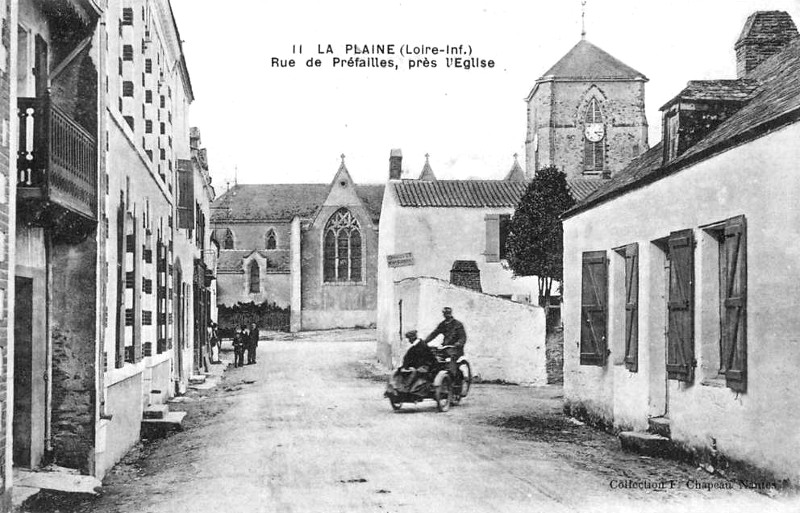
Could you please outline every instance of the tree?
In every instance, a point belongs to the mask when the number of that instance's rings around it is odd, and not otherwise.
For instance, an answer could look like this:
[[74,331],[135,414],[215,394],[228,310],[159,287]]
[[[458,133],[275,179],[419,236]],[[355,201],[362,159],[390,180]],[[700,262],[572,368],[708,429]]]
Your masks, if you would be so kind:
[[563,278],[563,230],[560,216],[576,203],[567,186],[566,175],[555,167],[548,167],[537,171],[535,178],[530,182],[512,217],[506,246],[509,265],[516,276],[537,276],[539,283],[539,295],[544,299],[545,305],[549,305],[553,280],[561,282]]

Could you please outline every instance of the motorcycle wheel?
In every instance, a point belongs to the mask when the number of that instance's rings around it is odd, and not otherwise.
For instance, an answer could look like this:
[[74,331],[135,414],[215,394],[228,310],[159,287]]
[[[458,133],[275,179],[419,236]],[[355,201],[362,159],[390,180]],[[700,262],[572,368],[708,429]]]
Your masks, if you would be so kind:
[[458,368],[462,375],[461,385],[459,394],[461,399],[467,396],[471,386],[472,378],[471,367],[469,363],[465,360],[460,362]]
[[439,385],[435,388],[434,395],[436,402],[438,411],[445,412],[449,410],[453,399],[453,388],[452,381],[449,375],[444,377]]
[[400,410],[402,406],[402,402],[392,397],[389,397],[389,401],[393,410],[395,411]]

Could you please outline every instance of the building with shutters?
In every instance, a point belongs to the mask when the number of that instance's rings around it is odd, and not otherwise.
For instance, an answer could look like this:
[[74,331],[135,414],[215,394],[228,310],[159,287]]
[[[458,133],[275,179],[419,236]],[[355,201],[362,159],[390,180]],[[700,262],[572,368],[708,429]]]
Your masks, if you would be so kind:
[[[401,179],[402,157],[400,150],[391,150],[389,179],[383,199],[377,260],[378,276],[378,357],[388,367],[401,358],[405,350],[402,340],[402,305],[398,302],[395,286],[402,280],[415,277],[436,278],[491,295],[528,302],[538,289],[536,278],[515,279],[512,272],[505,264],[505,238],[508,232],[508,224],[516,206],[526,189],[524,174],[516,160],[504,180],[437,180],[427,159],[418,179]],[[436,326],[412,326],[422,334]],[[454,312],[463,321],[465,312]]]
[[663,141],[628,165],[564,216],[564,299],[565,403],[572,413],[625,430],[660,433],[719,469],[731,472],[756,467],[779,479],[800,483],[800,442],[795,435],[800,416],[796,407],[797,363],[800,359],[800,320],[794,299],[800,295],[800,284],[794,271],[800,258],[800,247],[792,241],[800,235],[800,221],[796,204],[800,183],[796,177],[800,132],[800,38],[789,14],[773,10],[750,15],[735,45],[738,75],[735,79],[694,81],[662,107]]
[[[189,372],[174,362],[192,361],[194,316],[198,263],[209,240],[204,225],[212,192],[203,150],[190,148],[188,108],[194,96],[169,0],[55,0],[49,1],[17,0],[1,4],[9,7],[11,34],[19,50],[8,57],[11,76],[17,83],[16,112],[8,132],[17,146],[15,199],[17,223],[13,238],[9,238],[15,277],[13,367],[13,463],[17,472],[33,471],[50,463],[100,478],[138,441],[145,411],[185,388]],[[192,167],[192,194],[185,195],[179,183],[178,163]],[[179,203],[191,197],[191,216],[179,215]]]
[[[376,319],[377,288],[376,277],[378,230],[384,186],[354,183],[343,161],[330,184],[235,184],[212,204],[213,239],[219,247],[217,270],[217,299],[220,328],[229,329],[240,323],[255,321],[261,328],[296,331],[301,330],[375,326]],[[238,305],[254,304],[246,313]]]

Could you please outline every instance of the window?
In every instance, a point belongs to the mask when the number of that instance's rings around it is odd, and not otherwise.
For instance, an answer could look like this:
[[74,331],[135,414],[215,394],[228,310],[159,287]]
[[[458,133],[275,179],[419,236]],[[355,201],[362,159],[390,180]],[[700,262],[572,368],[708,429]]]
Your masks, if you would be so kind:
[[254,259],[249,265],[249,293],[260,293],[260,269],[258,264]]
[[695,364],[694,349],[694,239],[692,230],[684,230],[671,233],[668,242],[669,276],[667,294],[668,292],[667,362],[666,366],[669,379],[687,382],[693,381]]
[[131,8],[123,8],[122,11],[122,17],[121,24],[124,25],[133,25],[133,9]]
[[132,97],[134,93],[134,85],[132,81],[124,81],[123,84],[123,97]]
[[678,156],[678,143],[679,135],[678,131],[679,125],[679,117],[677,111],[672,111],[667,113],[666,124],[667,138],[666,136],[667,144],[667,159],[672,160]]
[[132,61],[133,59],[133,49],[132,45],[123,45],[123,60],[126,61]]
[[160,108],[165,108],[166,100],[164,96],[162,94],[160,97]]
[[359,223],[352,215],[349,210],[341,208],[329,219],[324,231],[323,272],[325,282],[360,282],[362,278],[362,243]]
[[134,130],[134,120],[133,116],[124,116],[124,119],[129,126],[131,130]]
[[585,130],[584,139],[584,173],[589,174],[594,174],[601,173],[604,169],[604,126],[601,111],[597,100],[593,98],[587,107],[584,119],[584,126]]
[[148,104],[152,104],[152,92],[151,90],[147,90],[145,93],[145,102]]
[[608,265],[605,251],[583,252],[582,261],[581,321],[580,342],[580,365],[605,366],[607,354],[608,294]]
[[149,74],[150,73],[152,73],[152,59],[148,58],[145,61],[145,72]]
[[161,135],[165,135],[166,133],[166,126],[164,122],[161,122],[160,125],[160,133]]
[[225,237],[223,243],[223,249],[230,249],[230,250],[234,249],[234,241],[232,233],[229,229],[225,235]]
[[274,230],[271,229],[267,232],[266,237],[266,242],[265,246],[267,250],[277,249],[276,248],[276,238]]
[[152,133],[153,125],[153,124],[152,120],[146,120],[145,123],[145,132],[148,134]]
[[499,216],[499,259],[507,259],[507,250],[506,246],[510,228],[511,215],[505,214]]

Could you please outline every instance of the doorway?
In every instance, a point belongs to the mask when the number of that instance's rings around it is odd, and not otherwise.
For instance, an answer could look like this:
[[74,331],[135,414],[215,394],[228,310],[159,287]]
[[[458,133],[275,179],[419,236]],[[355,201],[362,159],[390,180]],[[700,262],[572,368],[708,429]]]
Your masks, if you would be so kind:
[[39,280],[28,277],[16,276],[15,283],[14,374],[13,434],[13,465],[26,468],[34,468],[39,466],[44,455],[46,388],[46,332],[44,306],[44,291]]

